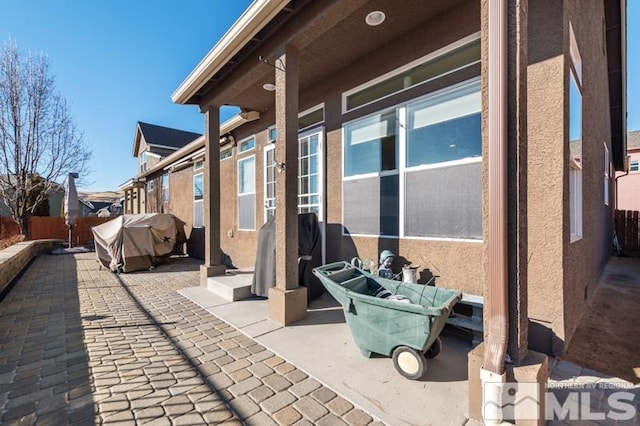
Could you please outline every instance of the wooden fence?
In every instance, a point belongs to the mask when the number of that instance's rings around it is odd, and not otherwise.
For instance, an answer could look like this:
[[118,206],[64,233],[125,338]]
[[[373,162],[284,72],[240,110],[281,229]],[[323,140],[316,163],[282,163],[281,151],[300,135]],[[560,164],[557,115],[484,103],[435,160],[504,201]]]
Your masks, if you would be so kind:
[[639,215],[640,211],[622,210],[615,210],[615,229],[619,244],[620,244],[622,249],[629,249],[636,250],[640,249]]
[[[29,240],[46,239],[60,239],[66,241],[68,240],[68,229],[63,217],[40,217],[34,216],[29,218]],[[114,218],[84,217],[79,218],[73,230],[73,246],[84,246],[92,243],[93,239],[91,228],[108,221]],[[19,227],[11,217],[0,217],[0,239],[6,239],[19,234]]]

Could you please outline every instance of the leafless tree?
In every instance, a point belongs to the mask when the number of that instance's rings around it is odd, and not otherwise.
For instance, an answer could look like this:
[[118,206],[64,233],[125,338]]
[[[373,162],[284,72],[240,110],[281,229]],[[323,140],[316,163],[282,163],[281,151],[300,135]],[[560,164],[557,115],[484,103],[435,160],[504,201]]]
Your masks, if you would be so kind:
[[50,71],[47,57],[42,54],[21,54],[14,42],[7,42],[2,50],[0,60],[0,199],[8,208],[13,218],[19,225],[21,234],[28,235],[28,217],[51,194],[59,191],[68,172],[79,172],[82,176],[87,170],[91,152],[73,121],[68,104],[56,89],[55,80]]

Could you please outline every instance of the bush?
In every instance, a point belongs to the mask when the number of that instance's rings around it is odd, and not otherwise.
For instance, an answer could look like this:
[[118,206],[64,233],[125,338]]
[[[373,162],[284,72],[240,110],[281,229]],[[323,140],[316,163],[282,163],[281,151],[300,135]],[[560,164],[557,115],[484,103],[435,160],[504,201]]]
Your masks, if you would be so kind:
[[24,236],[22,235],[14,235],[5,239],[0,239],[0,250],[2,250],[15,244],[24,241]]

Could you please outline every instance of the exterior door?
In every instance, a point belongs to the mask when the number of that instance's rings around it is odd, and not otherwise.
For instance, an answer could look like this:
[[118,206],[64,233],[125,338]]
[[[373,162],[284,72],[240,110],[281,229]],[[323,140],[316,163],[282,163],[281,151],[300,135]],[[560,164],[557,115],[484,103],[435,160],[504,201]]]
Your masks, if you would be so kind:
[[[299,135],[298,209],[299,213],[315,213],[318,218],[322,235],[322,253],[324,262],[325,256],[324,207],[324,165],[323,128],[316,128]],[[276,206],[275,182],[277,171],[275,165],[275,145],[271,144],[265,148],[264,162],[265,184],[264,193],[265,221],[274,215]]]
[[299,134],[299,153],[298,202],[298,209],[299,213],[316,213],[320,226],[322,246],[322,252],[323,264],[325,259],[324,199],[324,160],[323,137],[323,128],[317,128]]

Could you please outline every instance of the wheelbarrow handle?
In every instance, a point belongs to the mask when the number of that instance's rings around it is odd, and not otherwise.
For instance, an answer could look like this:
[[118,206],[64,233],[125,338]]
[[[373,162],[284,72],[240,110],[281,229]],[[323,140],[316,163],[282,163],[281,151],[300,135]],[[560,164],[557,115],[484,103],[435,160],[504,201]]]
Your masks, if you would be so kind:
[[329,264],[313,269],[324,276],[330,276],[341,271],[355,268],[347,262],[337,262]]

